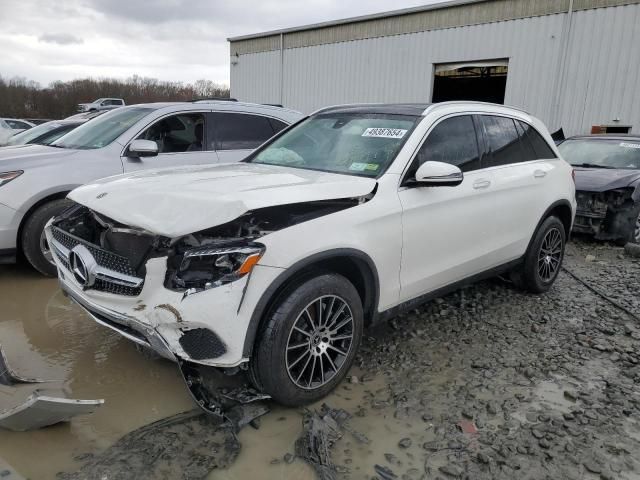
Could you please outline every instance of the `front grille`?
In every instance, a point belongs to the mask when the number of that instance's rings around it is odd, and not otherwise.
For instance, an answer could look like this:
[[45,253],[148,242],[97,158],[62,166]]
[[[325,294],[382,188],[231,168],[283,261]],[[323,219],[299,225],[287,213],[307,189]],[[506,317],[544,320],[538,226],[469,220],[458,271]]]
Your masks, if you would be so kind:
[[[136,273],[127,258],[112,252],[103,249],[84,240],[78,238],[56,227],[52,227],[52,237],[69,250],[80,244],[85,246],[91,253],[95,259],[97,264],[101,266],[120,273],[136,277]],[[105,280],[97,279],[91,288],[95,290],[116,294],[130,296],[136,296],[140,294],[143,286],[135,287],[125,286],[113,283]],[[70,270],[70,266],[67,260],[56,251],[56,255],[67,270]]]
[[577,214],[580,215],[598,218],[604,218],[606,215],[608,206],[606,202],[602,201],[597,195],[584,193],[579,192],[576,196],[577,206]]

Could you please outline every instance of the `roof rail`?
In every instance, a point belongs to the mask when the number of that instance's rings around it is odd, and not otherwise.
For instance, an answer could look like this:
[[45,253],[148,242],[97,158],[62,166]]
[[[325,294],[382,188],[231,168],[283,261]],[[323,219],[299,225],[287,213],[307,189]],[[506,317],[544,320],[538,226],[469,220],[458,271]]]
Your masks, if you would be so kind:
[[265,103],[261,105],[270,106],[276,107],[283,108],[285,107],[281,104],[269,103]]
[[501,107],[514,110],[519,111],[528,115],[532,115],[529,112],[521,108],[509,105],[488,102],[468,100],[453,100],[449,101],[445,101],[441,102],[433,103],[428,106],[423,113],[424,116],[428,111],[436,108],[440,106],[454,105],[459,104],[468,104],[481,105]]
[[193,103],[211,101],[226,101],[235,102],[239,101],[235,98],[225,97],[206,97],[208,98],[203,98],[193,99],[189,101]]

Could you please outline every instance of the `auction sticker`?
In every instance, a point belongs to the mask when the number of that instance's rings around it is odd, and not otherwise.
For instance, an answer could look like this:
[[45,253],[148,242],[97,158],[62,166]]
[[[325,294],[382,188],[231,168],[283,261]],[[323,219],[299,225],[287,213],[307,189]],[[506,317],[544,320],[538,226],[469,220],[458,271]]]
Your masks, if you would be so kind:
[[403,138],[407,131],[406,129],[384,128],[367,128],[362,135],[364,137],[392,138],[398,139]]
[[379,167],[379,165],[377,164],[366,163],[354,162],[349,167],[350,170],[357,171],[376,171]]
[[619,144],[620,147],[631,148],[640,149],[640,144],[630,143],[623,142]]

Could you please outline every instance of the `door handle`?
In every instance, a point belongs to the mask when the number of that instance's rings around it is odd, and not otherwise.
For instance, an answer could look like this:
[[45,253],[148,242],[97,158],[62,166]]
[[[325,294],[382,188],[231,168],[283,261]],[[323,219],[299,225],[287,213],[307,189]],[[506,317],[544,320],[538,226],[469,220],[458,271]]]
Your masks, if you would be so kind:
[[487,188],[491,185],[491,181],[484,179],[477,179],[473,184],[473,188],[476,189],[482,189]]
[[534,171],[534,177],[537,178],[543,178],[546,176],[547,172],[543,170],[539,170],[539,169]]

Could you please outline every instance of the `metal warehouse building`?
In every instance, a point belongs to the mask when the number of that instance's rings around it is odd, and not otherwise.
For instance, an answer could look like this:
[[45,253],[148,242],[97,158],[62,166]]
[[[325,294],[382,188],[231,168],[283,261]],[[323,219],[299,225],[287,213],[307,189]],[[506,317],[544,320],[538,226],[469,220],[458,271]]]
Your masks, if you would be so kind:
[[640,132],[640,0],[461,0],[245,36],[230,38],[231,96],[244,101],[281,104],[307,113],[323,106],[356,102],[424,102],[457,99],[493,101],[522,108],[541,118],[552,131],[562,127],[567,135],[592,132]]

